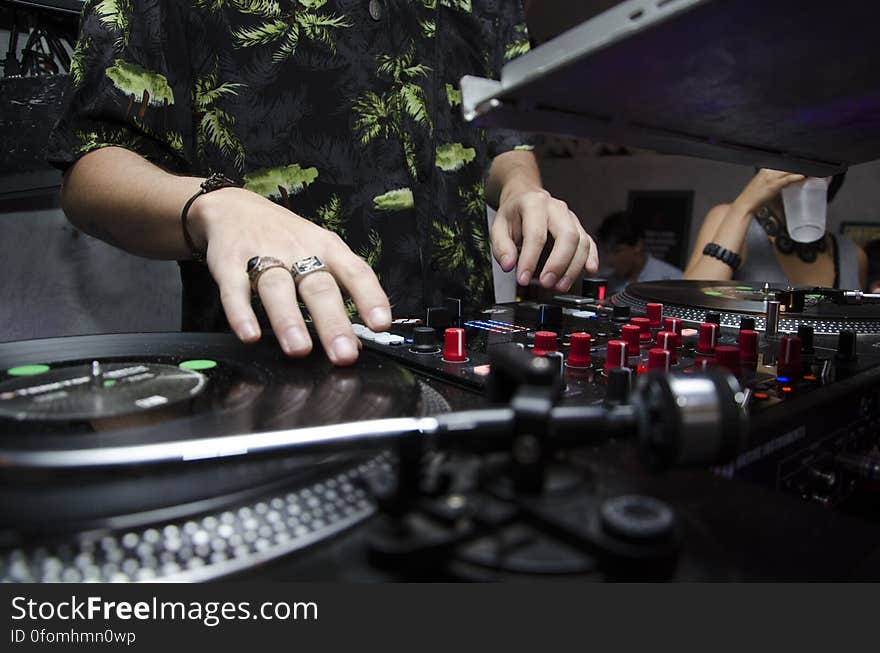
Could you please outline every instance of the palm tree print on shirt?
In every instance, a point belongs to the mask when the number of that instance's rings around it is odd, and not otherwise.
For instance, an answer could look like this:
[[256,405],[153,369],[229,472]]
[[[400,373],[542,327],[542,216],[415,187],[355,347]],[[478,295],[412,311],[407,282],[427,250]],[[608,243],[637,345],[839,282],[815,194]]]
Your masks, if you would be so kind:
[[235,118],[217,106],[224,97],[237,94],[237,90],[246,85],[238,83],[219,82],[216,65],[214,71],[208,75],[196,79],[193,94],[193,104],[197,129],[196,133],[197,151],[200,158],[204,157],[206,144],[212,144],[225,157],[233,159],[236,169],[242,171],[245,157],[244,147],[234,131]]
[[236,8],[245,13],[259,16],[265,20],[256,26],[239,29],[233,33],[234,45],[239,48],[245,48],[273,44],[277,46],[271,57],[276,64],[284,61],[295,54],[301,37],[324,44],[331,52],[335,52],[334,30],[351,27],[354,25],[342,15],[324,13],[319,11],[325,5],[327,0],[238,0],[235,4]]
[[286,166],[258,170],[244,176],[245,183],[244,188],[273,200],[281,202],[290,210],[289,196],[298,194],[318,177],[318,171],[315,167],[303,168],[298,164],[291,164]]
[[161,74],[147,70],[135,63],[117,59],[114,64],[106,69],[106,74],[116,88],[130,98],[125,118],[130,118],[135,105],[139,102],[140,106],[137,115],[138,119],[143,121],[149,106],[161,106],[167,112],[168,106],[174,104],[173,92],[166,78]]
[[98,16],[100,24],[107,30],[119,34],[114,45],[117,51],[121,51],[128,43],[131,30],[131,17],[133,10],[133,4],[131,0],[102,0],[95,5],[95,12]]
[[377,56],[377,75],[392,81],[392,90],[381,95],[370,91],[355,99],[353,109],[356,115],[355,124],[362,145],[366,145],[379,136],[387,140],[394,138],[400,142],[407,169],[413,177],[417,175],[415,145],[404,124],[404,116],[419,125],[431,128],[431,122],[427,111],[425,93],[416,80],[429,77],[430,67],[414,62],[414,45],[400,56],[382,55]]

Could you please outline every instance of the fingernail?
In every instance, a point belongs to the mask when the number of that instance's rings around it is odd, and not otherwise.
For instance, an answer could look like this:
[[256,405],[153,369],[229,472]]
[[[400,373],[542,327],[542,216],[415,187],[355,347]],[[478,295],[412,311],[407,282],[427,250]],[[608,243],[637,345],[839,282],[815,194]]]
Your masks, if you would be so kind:
[[289,327],[284,333],[282,340],[282,347],[286,353],[295,353],[307,349],[309,345],[309,340],[303,329],[298,327]]
[[525,270],[520,273],[518,281],[519,285],[525,286],[529,283],[531,276],[531,271]]
[[500,260],[500,265],[505,271],[509,271],[509,268],[512,262],[512,256],[508,255],[503,255]]
[[369,320],[371,328],[385,328],[391,321],[391,314],[390,310],[384,307],[376,307],[369,312]]
[[346,336],[339,336],[333,340],[332,345],[333,362],[342,361],[347,361],[355,359],[358,354],[358,349],[352,339]]
[[572,279],[568,276],[563,276],[556,285],[557,289],[562,291],[566,291],[570,288],[572,284]]
[[242,340],[248,341],[256,339],[259,337],[259,331],[254,323],[248,322],[241,326],[239,331],[239,335]]
[[545,287],[549,287],[553,286],[556,282],[558,278],[556,274],[552,272],[545,272],[541,277],[541,284]]

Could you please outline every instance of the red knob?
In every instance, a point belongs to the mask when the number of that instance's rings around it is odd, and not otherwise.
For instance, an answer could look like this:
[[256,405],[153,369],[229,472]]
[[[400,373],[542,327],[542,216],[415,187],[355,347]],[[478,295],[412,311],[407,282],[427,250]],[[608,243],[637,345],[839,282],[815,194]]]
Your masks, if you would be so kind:
[[663,303],[647,303],[646,310],[647,318],[649,319],[651,328],[660,328],[662,324]]
[[552,351],[557,351],[558,347],[557,338],[557,333],[550,331],[536,331],[535,336],[533,352],[535,355],[542,356],[546,353]]
[[754,330],[739,330],[739,339],[740,359],[743,364],[756,364],[758,356],[758,333]]
[[640,330],[640,340],[647,341],[651,339],[650,329],[651,331],[651,320],[647,318],[637,317],[631,318],[630,324],[638,326]]
[[663,328],[664,331],[669,331],[681,336],[682,332],[683,324],[681,319],[677,318],[665,318],[663,322],[664,325]]
[[726,369],[735,375],[739,376],[741,372],[740,361],[740,349],[737,347],[720,345],[715,348],[715,353],[717,365]]
[[621,338],[627,345],[627,356],[635,356],[639,355],[640,345],[640,339],[641,331],[639,326],[631,324],[625,325],[621,328]]
[[606,374],[612,369],[617,368],[625,368],[627,360],[627,343],[621,340],[610,340],[607,344],[606,362],[604,367]]
[[568,361],[568,365],[574,367],[588,367],[591,362],[591,355],[590,351],[591,345],[591,337],[589,333],[583,332],[571,334]]
[[461,328],[446,328],[444,334],[444,339],[443,360],[447,362],[463,362],[466,360],[465,339],[465,331]]
[[669,350],[658,348],[649,349],[648,356],[648,370],[659,370],[668,371],[671,363],[671,354]]
[[669,331],[660,331],[657,335],[656,344],[658,348],[664,349],[670,351],[671,355],[671,361],[676,363],[677,354],[677,350],[681,345],[681,337]]
[[793,380],[801,378],[802,372],[802,362],[801,358],[802,350],[802,341],[800,337],[796,335],[788,335],[780,337],[779,355],[777,369],[778,375],[788,377]]
[[718,332],[719,326],[714,323],[705,322],[700,325],[697,352],[703,354],[713,354],[717,344]]

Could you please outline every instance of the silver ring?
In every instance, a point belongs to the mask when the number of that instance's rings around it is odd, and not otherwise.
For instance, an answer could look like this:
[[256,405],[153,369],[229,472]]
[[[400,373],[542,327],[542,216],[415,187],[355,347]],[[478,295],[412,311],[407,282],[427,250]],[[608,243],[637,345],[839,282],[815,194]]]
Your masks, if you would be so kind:
[[316,256],[311,256],[295,262],[291,265],[290,270],[296,283],[308,274],[326,269],[326,266],[320,258]]
[[247,265],[247,272],[250,282],[251,288],[254,293],[259,292],[257,287],[260,276],[268,270],[274,268],[282,268],[287,270],[287,265],[279,259],[269,256],[255,256],[248,260]]

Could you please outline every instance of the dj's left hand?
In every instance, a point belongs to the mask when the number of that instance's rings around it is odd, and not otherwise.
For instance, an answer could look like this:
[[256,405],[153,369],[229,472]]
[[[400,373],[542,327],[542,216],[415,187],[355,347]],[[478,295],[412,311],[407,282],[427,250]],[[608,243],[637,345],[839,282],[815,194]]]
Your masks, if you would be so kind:
[[[598,258],[596,244],[583,228],[579,220],[564,201],[556,199],[548,192],[538,186],[511,182],[501,189],[499,207],[491,231],[492,248],[496,259],[506,272],[517,266],[516,277],[518,285],[527,285],[536,272],[537,265],[549,233],[554,239],[552,250],[539,276],[541,286],[565,292],[586,273],[592,275],[598,271]],[[521,249],[517,256],[518,245]]]

